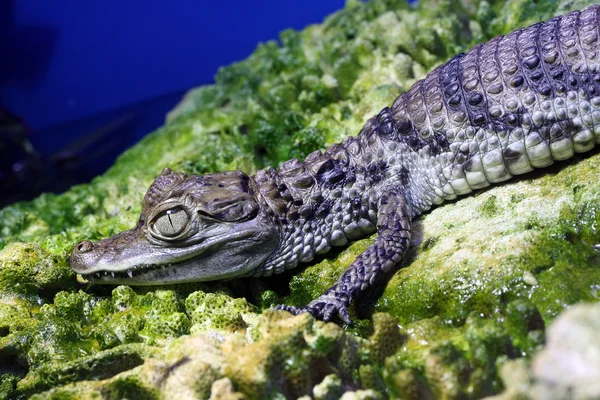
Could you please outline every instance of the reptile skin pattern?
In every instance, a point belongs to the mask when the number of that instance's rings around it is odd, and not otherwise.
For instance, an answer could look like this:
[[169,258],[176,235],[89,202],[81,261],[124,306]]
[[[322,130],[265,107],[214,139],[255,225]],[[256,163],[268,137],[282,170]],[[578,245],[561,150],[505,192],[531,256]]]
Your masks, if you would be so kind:
[[[303,163],[293,160],[282,165],[279,171],[272,169],[259,172],[255,177],[259,189],[283,227],[284,238],[280,250],[254,275],[269,275],[311,260],[315,254],[325,253],[333,246],[342,246],[355,239],[377,232],[379,236],[375,244],[361,255],[326,294],[308,306],[307,311],[327,319],[344,308],[360,292],[368,288],[399,261],[409,244],[411,219],[437,204],[551,164],[591,149],[600,141],[600,67],[599,48],[600,7],[592,6],[580,12],[576,11],[493,39],[451,59],[399,96],[392,105],[367,122],[357,137],[347,139],[340,145],[309,155]],[[280,306],[293,312],[302,311],[292,307]]]
[[[350,242],[377,233],[377,238],[324,294],[304,307],[284,305],[276,307],[293,313],[308,312],[326,321],[338,316],[349,324],[348,306],[364,292],[382,287],[406,252],[410,241],[412,220],[433,206],[488,186],[591,150],[600,140],[600,6],[592,6],[493,39],[449,60],[418,82],[365,124],[359,134],[325,150],[312,152],[304,161],[293,159],[282,164],[279,169],[267,168],[250,177],[238,171],[192,177],[165,169],[148,190],[139,223],[134,229],[97,243],[83,241],[72,251],[71,264],[75,272],[102,279],[101,283],[147,282],[159,279],[175,281],[228,279],[237,276],[267,276],[288,270]],[[189,242],[189,235],[205,235],[190,245],[200,248],[194,255],[186,255],[183,243],[174,243],[171,257],[165,249],[178,238],[168,240],[152,231],[154,225]],[[178,266],[183,262],[191,265],[188,270]],[[152,255],[139,255],[148,247]],[[222,266],[236,263],[233,269]],[[119,263],[121,269],[110,269]]]

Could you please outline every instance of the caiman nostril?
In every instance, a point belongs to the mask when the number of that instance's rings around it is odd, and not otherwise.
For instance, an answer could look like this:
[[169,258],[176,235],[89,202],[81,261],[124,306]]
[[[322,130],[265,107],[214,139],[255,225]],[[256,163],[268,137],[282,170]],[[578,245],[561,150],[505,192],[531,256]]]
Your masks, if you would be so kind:
[[80,253],[84,253],[89,251],[93,249],[93,244],[92,242],[88,240],[85,240],[81,242],[76,246],[76,250]]

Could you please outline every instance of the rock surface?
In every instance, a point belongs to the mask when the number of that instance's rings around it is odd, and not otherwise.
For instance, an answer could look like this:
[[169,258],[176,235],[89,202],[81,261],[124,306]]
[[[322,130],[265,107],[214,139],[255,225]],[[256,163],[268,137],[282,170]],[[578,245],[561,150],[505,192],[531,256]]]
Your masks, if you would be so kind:
[[589,399],[600,398],[600,304],[581,304],[566,311],[549,327],[547,335],[547,344],[542,352],[536,355],[532,362],[533,377],[536,383],[535,394],[536,398],[553,399]]
[[[414,7],[398,1],[375,0],[368,2],[348,0],[346,8],[302,32],[283,31],[280,46],[274,42],[262,43],[247,60],[219,70],[215,84],[192,90],[163,127],[126,152],[106,174],[60,195],[48,195],[0,210],[0,399],[91,398],[281,399],[479,398],[490,395],[531,397],[571,386],[576,394],[594,396],[593,369],[581,369],[582,362],[594,364],[594,354],[563,346],[574,341],[592,348],[599,319],[590,311],[566,315],[574,324],[558,319],[548,333],[548,347],[535,356],[531,372],[528,360],[542,348],[548,324],[570,304],[600,301],[600,255],[594,245],[600,242],[599,154],[578,159],[434,209],[417,222],[412,250],[377,302],[364,301],[353,314],[356,323],[348,327],[316,321],[309,316],[268,311],[277,302],[302,306],[325,290],[373,239],[362,240],[303,269],[279,277],[151,288],[79,286],[66,261],[72,245],[83,239],[98,240],[135,225],[146,188],[164,166],[197,174],[234,169],[250,172],[325,147],[359,131],[362,124],[433,67],[464,50],[495,35],[589,5],[591,1],[505,1],[455,0],[424,1]],[[561,374],[562,362],[583,373]],[[509,378],[516,371],[524,371],[522,380]]]
[[507,361],[500,369],[501,377],[507,389],[500,395],[487,398],[487,400],[579,400],[600,398],[600,328],[600,303],[582,303],[569,308],[560,315],[549,327],[547,333],[547,343],[542,351],[536,354],[530,364],[526,359]]

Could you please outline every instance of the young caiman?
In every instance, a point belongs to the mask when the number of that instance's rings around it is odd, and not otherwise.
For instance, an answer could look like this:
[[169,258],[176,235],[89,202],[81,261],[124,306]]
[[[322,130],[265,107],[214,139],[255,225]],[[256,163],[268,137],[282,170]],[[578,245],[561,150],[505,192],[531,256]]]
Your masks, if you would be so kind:
[[144,198],[140,219],[134,228],[98,242],[83,241],[74,247],[70,260],[73,271],[100,284],[150,285],[226,279],[244,276],[268,276],[292,268],[332,249],[377,232],[377,238],[325,293],[305,307],[278,306],[293,313],[308,312],[326,321],[337,315],[349,323],[348,305],[362,292],[385,281],[384,276],[404,257],[411,235],[411,220],[431,207],[454,198],[587,151],[600,142],[600,6],[594,6],[492,39],[450,59],[417,83],[364,125],[359,134],[325,150],[313,152],[302,162],[292,158],[278,169],[267,168],[250,177],[238,170],[195,177],[165,169],[148,190]]

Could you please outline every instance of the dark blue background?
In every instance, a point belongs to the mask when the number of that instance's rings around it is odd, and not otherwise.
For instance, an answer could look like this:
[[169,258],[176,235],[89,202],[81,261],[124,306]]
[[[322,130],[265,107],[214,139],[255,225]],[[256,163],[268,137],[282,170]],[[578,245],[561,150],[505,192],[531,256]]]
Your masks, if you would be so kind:
[[272,0],[250,1],[202,1],[184,0],[173,2],[153,0],[66,0],[58,1],[24,0],[0,0],[0,103],[27,121],[33,132],[31,141],[42,154],[55,152],[78,136],[92,132],[120,129],[133,137],[127,146],[162,124],[165,114],[188,88],[213,81],[213,77],[219,67],[247,57],[259,42],[277,38],[280,31],[289,28],[301,29],[309,24],[321,22],[327,15],[344,6],[344,0],[312,0],[292,1]]

